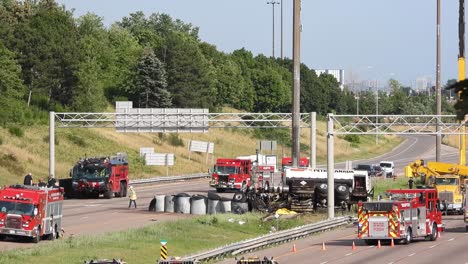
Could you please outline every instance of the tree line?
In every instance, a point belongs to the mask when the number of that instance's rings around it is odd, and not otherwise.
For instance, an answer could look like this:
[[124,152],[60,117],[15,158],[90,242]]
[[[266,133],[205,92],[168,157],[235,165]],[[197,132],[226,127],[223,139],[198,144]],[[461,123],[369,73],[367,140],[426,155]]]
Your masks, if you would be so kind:
[[[254,56],[248,49],[241,48],[230,53],[220,52],[215,46],[201,40],[198,34],[199,28],[163,13],[154,13],[148,16],[141,12],[132,13],[108,27],[104,26],[102,17],[90,13],[74,19],[72,11],[52,0],[28,0],[22,1],[0,0],[0,121],[3,126],[10,122],[21,123],[47,122],[47,111],[102,112],[116,101],[128,100],[133,102],[134,107],[173,108],[209,108],[211,112],[218,111],[225,106],[248,112],[290,112],[292,104],[292,60],[268,57],[262,54]],[[339,114],[352,114],[356,112],[357,93],[348,89],[341,89],[339,84],[333,76],[326,74],[318,75],[305,64],[301,64],[301,112],[317,112],[320,116],[331,112]],[[390,93],[379,92],[379,114],[432,114],[435,98],[426,95],[408,96],[396,80],[389,80]],[[376,106],[373,91],[359,92],[360,114],[374,114]],[[451,107],[444,103],[444,109],[451,112]]]

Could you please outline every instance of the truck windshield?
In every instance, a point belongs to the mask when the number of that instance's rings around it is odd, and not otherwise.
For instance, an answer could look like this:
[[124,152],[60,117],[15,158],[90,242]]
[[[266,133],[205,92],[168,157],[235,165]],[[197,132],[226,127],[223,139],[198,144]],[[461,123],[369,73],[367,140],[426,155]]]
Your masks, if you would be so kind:
[[454,178],[436,178],[436,182],[435,180],[436,185],[458,185],[458,179]]
[[28,215],[32,216],[33,214],[34,208],[34,204],[18,203],[10,201],[0,201],[0,212],[3,213],[15,214]]
[[236,172],[236,167],[232,166],[215,166],[214,168],[214,172],[220,174],[235,174]]
[[389,163],[380,163],[380,167],[385,168],[390,168],[393,166]]
[[87,178],[89,179],[103,177],[109,177],[109,171],[106,167],[93,165],[83,166],[78,165],[74,167],[73,172],[73,178],[85,179]]

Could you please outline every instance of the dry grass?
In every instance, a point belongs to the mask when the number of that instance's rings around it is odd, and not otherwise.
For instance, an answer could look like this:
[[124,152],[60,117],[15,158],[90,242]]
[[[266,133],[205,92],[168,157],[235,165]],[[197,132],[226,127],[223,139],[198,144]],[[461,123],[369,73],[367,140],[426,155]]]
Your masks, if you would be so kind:
[[[178,134],[184,145],[176,147],[169,144],[169,134],[145,133],[118,133],[111,129],[69,129],[57,128],[56,133],[56,174],[59,179],[67,176],[71,167],[82,156],[111,155],[117,152],[128,152],[130,161],[131,178],[143,178],[169,174],[174,175],[187,173],[206,172],[214,160],[219,157],[231,157],[255,154],[255,150],[258,139],[248,136],[250,130],[218,129],[211,129],[208,133]],[[36,179],[41,178],[46,178],[48,174],[49,159],[48,126],[34,126],[32,127],[23,127],[24,136],[20,138],[10,135],[7,129],[0,128],[0,137],[2,141],[0,148],[0,185],[21,182],[25,173],[32,172]],[[335,160],[340,161],[355,157],[364,158],[384,153],[396,146],[402,139],[395,137],[381,137],[379,147],[375,148],[374,136],[362,136],[358,148],[339,137],[335,137]],[[155,166],[144,166],[138,157],[140,147],[153,147],[157,153],[175,153],[175,166],[167,168]],[[326,159],[326,123],[319,121],[317,127],[317,155],[318,163],[324,163]],[[190,140],[206,141],[215,143],[214,156],[192,152],[189,159],[188,147]],[[301,129],[301,144],[309,145],[310,129]],[[276,153],[279,157],[283,155],[290,156],[290,148],[279,145]],[[308,148],[300,155],[309,156]]]

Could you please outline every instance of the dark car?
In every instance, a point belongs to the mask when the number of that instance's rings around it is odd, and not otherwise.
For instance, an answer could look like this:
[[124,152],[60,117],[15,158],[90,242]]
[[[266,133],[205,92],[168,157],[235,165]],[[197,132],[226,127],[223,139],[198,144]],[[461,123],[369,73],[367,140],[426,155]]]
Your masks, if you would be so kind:
[[377,165],[359,164],[354,169],[354,170],[358,170],[367,171],[369,176],[374,177],[378,177],[383,175],[383,171],[381,167]]
[[371,176],[373,176],[378,177],[383,176],[383,169],[378,165],[372,165],[371,168]]

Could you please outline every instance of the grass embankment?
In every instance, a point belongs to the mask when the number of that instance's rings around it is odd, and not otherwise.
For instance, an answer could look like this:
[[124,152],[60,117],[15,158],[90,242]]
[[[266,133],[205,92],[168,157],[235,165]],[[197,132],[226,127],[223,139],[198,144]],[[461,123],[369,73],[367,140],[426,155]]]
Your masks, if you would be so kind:
[[[71,168],[78,159],[85,156],[112,155],[118,152],[126,152],[129,156],[130,178],[144,178],[158,176],[205,172],[211,167],[216,158],[223,157],[229,158],[238,156],[255,154],[255,150],[258,140],[252,134],[263,135],[259,130],[249,129],[211,129],[208,133],[194,134],[140,133],[118,133],[113,129],[78,129],[56,128],[55,169],[57,178],[66,178]],[[0,128],[0,185],[10,184],[22,182],[24,174],[32,172],[36,181],[40,178],[47,178],[49,162],[49,128],[45,124],[27,127]],[[343,136],[337,136],[335,140],[335,158],[337,162],[349,159],[362,159],[376,156],[389,151],[400,143],[403,139],[398,137],[388,136],[380,138],[376,148],[374,136],[359,136],[358,140],[345,141]],[[139,156],[139,147],[154,147],[156,153],[175,153],[175,166],[169,167],[168,173],[165,166],[146,166]],[[317,157],[318,163],[324,164],[326,160],[326,123],[322,121],[317,121]],[[189,155],[188,147],[190,140],[213,142],[215,146],[213,156],[194,152]],[[301,156],[309,156],[310,129],[301,129]],[[278,150],[272,153],[280,157],[290,155],[290,146],[278,144]],[[282,136],[283,140],[291,138],[288,129],[276,129],[274,133]],[[277,140],[275,137],[269,140]]]
[[[139,264],[156,263],[160,253],[160,240],[165,239],[168,243],[168,255],[173,256],[181,256],[213,248],[268,233],[272,226],[276,226],[276,221],[264,222],[260,219],[265,215],[257,213],[249,213],[242,215],[228,214],[196,217],[177,221],[153,224],[143,228],[108,234],[99,237],[91,236],[70,237],[52,242],[45,242],[34,248],[14,250],[0,253],[0,263],[44,263],[59,264],[82,263],[84,260],[122,258],[130,264]],[[279,220],[279,226],[281,230],[321,220],[322,215],[307,214],[294,219]]]

